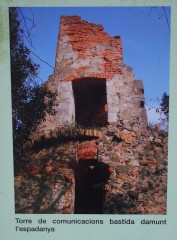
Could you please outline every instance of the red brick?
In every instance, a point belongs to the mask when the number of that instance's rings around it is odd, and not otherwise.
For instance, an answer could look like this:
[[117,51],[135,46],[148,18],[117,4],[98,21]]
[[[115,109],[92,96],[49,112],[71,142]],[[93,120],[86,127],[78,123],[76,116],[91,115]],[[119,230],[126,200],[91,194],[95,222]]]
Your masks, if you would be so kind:
[[81,143],[80,143],[77,148],[77,156],[78,160],[83,159],[87,160],[92,159],[97,159],[97,146],[95,142],[86,141]]

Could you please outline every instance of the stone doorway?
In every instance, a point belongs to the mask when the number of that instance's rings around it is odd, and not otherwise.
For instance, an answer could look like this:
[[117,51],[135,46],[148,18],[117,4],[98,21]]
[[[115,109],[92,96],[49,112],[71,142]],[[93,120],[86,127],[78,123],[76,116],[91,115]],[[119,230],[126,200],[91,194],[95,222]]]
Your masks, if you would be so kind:
[[106,79],[98,78],[82,78],[80,79],[75,79],[73,82],[73,88],[75,103],[75,119],[77,123],[78,124],[82,126],[105,126],[108,122],[107,104],[106,87]]
[[107,182],[109,178],[110,174],[108,170],[108,165],[104,163],[99,163],[95,161],[97,160],[81,160],[83,161],[79,161],[79,162],[75,168],[75,209],[74,213],[77,214],[100,214],[103,212],[104,192],[104,186]]

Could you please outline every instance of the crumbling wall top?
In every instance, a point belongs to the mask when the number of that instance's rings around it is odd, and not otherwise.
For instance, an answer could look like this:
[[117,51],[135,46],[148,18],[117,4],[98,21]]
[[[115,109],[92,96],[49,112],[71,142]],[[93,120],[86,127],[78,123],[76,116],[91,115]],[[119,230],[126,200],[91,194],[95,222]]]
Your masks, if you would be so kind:
[[[78,16],[62,16],[61,18],[59,35],[57,49],[55,67],[55,74],[59,74],[59,78],[63,81],[70,81],[78,78],[85,77],[112,78],[114,74],[121,74],[121,70],[119,69],[118,64],[123,64],[122,45],[120,36],[109,36],[104,30],[103,26],[99,24],[90,23],[82,19]],[[67,71],[63,68],[66,67]]]

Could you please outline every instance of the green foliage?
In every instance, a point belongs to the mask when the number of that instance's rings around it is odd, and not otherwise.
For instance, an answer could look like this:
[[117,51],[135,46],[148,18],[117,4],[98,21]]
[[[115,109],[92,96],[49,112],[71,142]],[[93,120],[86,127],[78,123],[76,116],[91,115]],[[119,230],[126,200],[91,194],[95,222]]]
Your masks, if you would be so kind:
[[14,8],[10,8],[9,12],[10,32],[10,45],[11,67],[11,79],[12,101],[12,108],[13,128],[14,148],[15,154],[22,152],[25,142],[29,140],[29,136],[31,132],[35,130],[38,125],[45,117],[46,113],[55,114],[53,107],[56,97],[56,93],[53,93],[46,88],[45,84],[41,85],[36,81],[39,69],[39,65],[35,64],[32,60],[30,56],[30,49],[25,46],[24,41],[24,32],[21,27],[20,24],[18,9]]
[[169,119],[169,95],[166,94],[166,91],[162,96],[161,103],[160,104],[161,108],[161,112],[163,112],[167,119],[168,121]]

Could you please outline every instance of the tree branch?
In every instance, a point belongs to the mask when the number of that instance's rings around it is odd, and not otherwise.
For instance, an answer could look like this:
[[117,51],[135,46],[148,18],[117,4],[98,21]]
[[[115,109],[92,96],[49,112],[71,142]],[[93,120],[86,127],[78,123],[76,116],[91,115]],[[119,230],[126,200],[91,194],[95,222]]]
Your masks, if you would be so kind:
[[[24,24],[25,30],[26,28],[27,36],[25,36],[27,40],[31,47],[35,49],[35,47],[33,45],[31,35],[31,30],[30,32],[27,26],[26,18],[23,14],[22,10],[18,7],[18,9],[22,17]],[[31,20],[33,24],[31,28],[31,29],[35,26],[34,21],[34,14],[33,16],[33,20]]]
[[162,7],[163,11],[164,11],[167,23],[169,31],[170,33],[170,26],[169,21],[165,7]]
[[149,17],[151,14],[153,9],[155,9],[158,15],[159,20],[160,19],[165,16],[165,17],[167,24],[169,32],[170,32],[170,24],[169,19],[167,13],[167,11],[165,7],[162,7],[162,12],[163,10],[164,14],[161,14],[158,7],[151,7],[148,15]]

